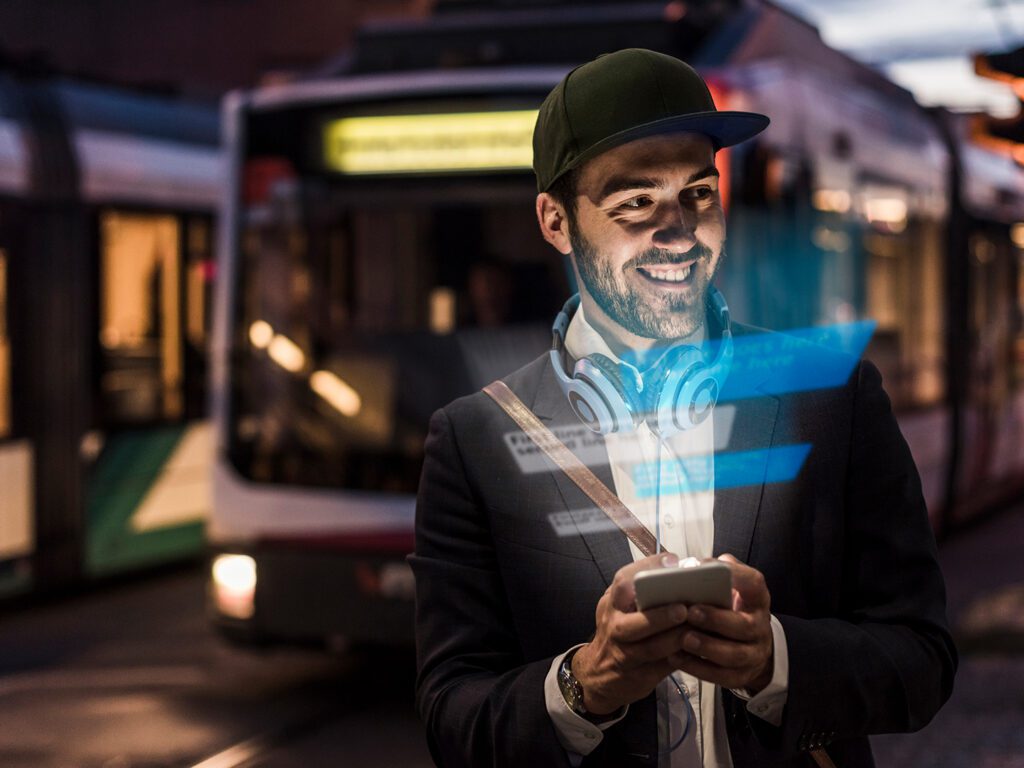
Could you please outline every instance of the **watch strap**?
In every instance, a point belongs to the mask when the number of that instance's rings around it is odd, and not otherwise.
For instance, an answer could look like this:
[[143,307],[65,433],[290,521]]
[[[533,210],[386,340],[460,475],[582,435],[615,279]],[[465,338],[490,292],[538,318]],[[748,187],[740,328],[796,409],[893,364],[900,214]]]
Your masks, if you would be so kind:
[[623,716],[625,712],[625,707],[607,714],[598,714],[587,711],[584,704],[584,694],[582,685],[572,671],[572,660],[579,646],[567,653],[560,664],[558,673],[560,690],[566,703],[573,712],[592,723],[597,725],[617,719]]

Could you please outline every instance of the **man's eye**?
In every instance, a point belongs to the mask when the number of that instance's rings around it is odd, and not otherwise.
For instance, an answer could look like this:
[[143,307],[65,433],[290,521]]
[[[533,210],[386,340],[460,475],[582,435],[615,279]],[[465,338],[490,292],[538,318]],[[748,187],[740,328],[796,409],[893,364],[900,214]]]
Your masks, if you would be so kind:
[[650,198],[645,196],[638,196],[640,197],[633,198],[626,201],[620,205],[621,208],[634,210],[644,208],[650,204]]
[[702,185],[703,186],[694,187],[686,190],[684,194],[689,199],[701,200],[706,199],[712,195],[713,191],[710,186]]

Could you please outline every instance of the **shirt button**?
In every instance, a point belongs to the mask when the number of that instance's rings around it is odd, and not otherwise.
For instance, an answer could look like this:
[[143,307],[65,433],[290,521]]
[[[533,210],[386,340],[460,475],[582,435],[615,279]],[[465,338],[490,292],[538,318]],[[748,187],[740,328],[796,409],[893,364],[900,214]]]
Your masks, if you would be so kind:
[[761,713],[766,713],[768,710],[768,706],[763,704],[756,706],[757,711]]
[[674,524],[674,518],[670,515],[665,515],[664,520],[664,525],[668,528],[672,528]]
[[584,732],[585,737],[590,740],[594,740],[596,737],[595,733],[589,732]]

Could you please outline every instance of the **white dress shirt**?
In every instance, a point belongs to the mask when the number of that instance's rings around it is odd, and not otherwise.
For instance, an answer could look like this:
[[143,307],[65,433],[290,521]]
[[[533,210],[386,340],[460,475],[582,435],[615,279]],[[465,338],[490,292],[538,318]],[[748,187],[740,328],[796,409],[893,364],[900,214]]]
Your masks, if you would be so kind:
[[[617,497],[654,533],[660,534],[661,548],[682,557],[711,558],[714,538],[714,499],[713,468],[715,445],[713,414],[698,426],[660,442],[644,422],[635,432],[609,434],[605,439]],[[720,687],[680,671],[674,674],[679,687],[666,677],[658,688],[659,768],[696,768],[700,766],[732,767]],[[604,731],[622,718],[597,725],[571,711],[561,694],[556,673],[569,650],[554,659],[545,681],[545,702],[559,739],[575,766],[601,742]],[[780,723],[788,692],[788,655],[785,634],[778,619],[770,617],[774,644],[774,669],[770,684],[753,698],[738,689],[732,692],[746,700],[749,712],[775,725]],[[599,333],[587,322],[581,305],[569,325],[564,345],[574,359],[598,352],[623,365],[628,365],[615,356]],[[688,718],[679,689],[687,692],[693,720],[685,741],[673,751],[668,748],[677,741]],[[704,340],[704,326],[684,341],[698,347]],[[645,557],[631,541],[629,545],[634,561]],[[660,485],[657,470],[660,464]]]

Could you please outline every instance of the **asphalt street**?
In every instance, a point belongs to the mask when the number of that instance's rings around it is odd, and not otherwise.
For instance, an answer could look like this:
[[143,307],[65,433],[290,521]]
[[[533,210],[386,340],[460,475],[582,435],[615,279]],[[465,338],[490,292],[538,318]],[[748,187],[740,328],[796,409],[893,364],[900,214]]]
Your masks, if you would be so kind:
[[412,704],[413,656],[411,651],[351,652],[340,656],[304,649],[243,650],[224,643],[205,623],[202,572],[190,569],[0,618],[0,766],[7,768],[213,768],[343,765],[355,768],[395,765],[432,766]]
[[[194,567],[115,586],[58,602],[7,612],[0,617],[0,766],[11,768],[314,768],[327,765],[424,767],[432,765],[412,703],[414,664],[412,650],[364,651],[331,654],[315,649],[241,649],[227,644],[209,628],[205,618],[202,573]],[[949,614],[963,655],[953,697],[934,721],[918,733],[873,738],[878,766],[957,768],[1024,768],[1024,576],[1019,549],[1024,539],[1024,505],[945,542],[939,550],[949,590]]]

